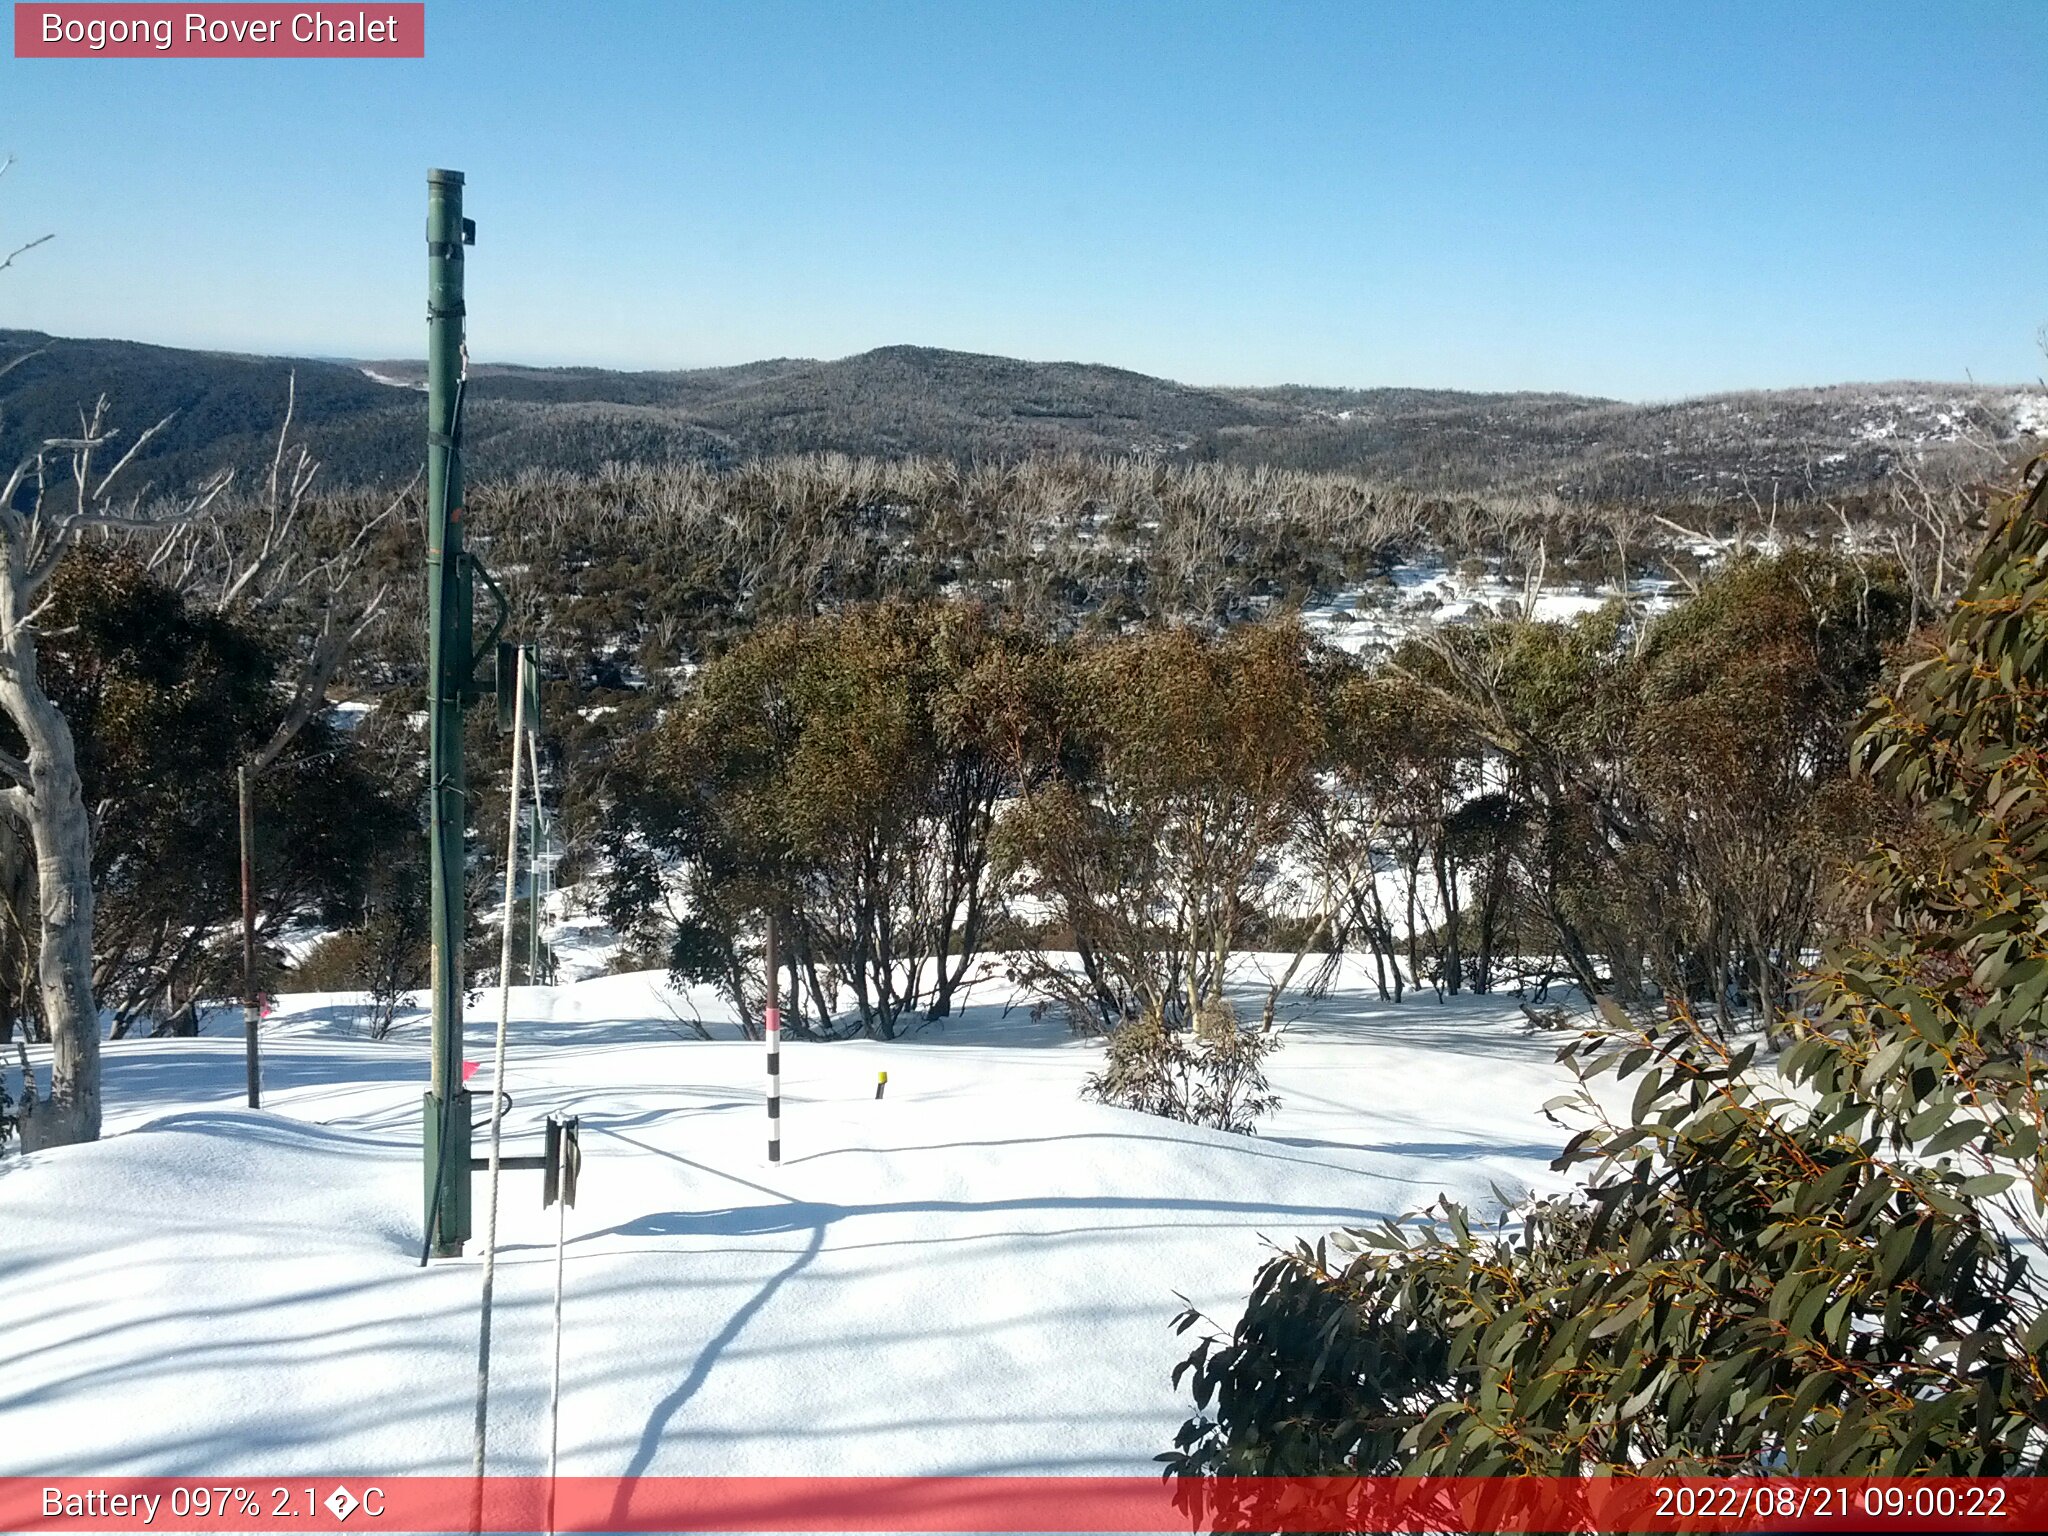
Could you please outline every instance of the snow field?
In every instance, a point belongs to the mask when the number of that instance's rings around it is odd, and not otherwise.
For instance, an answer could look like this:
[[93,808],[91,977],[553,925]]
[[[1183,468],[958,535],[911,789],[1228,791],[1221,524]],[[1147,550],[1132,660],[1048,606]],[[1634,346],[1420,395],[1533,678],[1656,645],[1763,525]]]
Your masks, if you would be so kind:
[[[569,1222],[562,1471],[571,1474],[1147,1473],[1190,1408],[1169,1377],[1193,1341],[1170,1331],[1183,1294],[1227,1327],[1269,1247],[1452,1196],[1482,1207],[1559,1181],[1545,1166],[1565,1136],[1537,1113],[1569,1080],[1506,997],[1381,1004],[1355,966],[1331,996],[1297,1012],[1269,1073],[1284,1105],[1249,1139],[1079,1101],[1101,1049],[1017,1008],[1001,979],[983,980],[957,1018],[896,1043],[784,1044],[785,1161],[767,1165],[760,1045],[689,1039],[668,1010],[725,1018],[709,994],[660,1002],[654,973],[513,990],[506,1152],[535,1151],[547,1112],[583,1116],[586,1178]],[[239,1020],[221,1013],[200,1039],[123,1041],[108,1047],[108,1135],[98,1144],[0,1160],[0,1271],[11,1297],[0,1342],[0,1474],[405,1475],[467,1469],[485,1184],[479,1175],[471,1255],[419,1270],[420,1120],[427,1040],[417,1019],[381,1043],[360,1036],[348,998],[287,997],[265,1033],[265,1110],[242,1109]],[[538,1173],[504,1173],[492,1382],[492,1470],[543,1470],[555,1216],[540,1210]],[[468,1057],[488,1064],[494,993],[469,1016]]]

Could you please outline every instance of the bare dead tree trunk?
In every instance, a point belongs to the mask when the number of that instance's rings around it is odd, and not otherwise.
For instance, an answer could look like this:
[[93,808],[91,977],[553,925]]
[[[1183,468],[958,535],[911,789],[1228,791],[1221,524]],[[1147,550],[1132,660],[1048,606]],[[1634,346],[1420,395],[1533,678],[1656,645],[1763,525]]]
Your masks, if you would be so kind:
[[34,861],[26,824],[8,805],[0,801],[0,1047],[11,1041],[17,1028],[33,1039],[37,1018],[32,1002],[35,989],[33,974],[35,949],[30,930],[35,920],[33,900]]

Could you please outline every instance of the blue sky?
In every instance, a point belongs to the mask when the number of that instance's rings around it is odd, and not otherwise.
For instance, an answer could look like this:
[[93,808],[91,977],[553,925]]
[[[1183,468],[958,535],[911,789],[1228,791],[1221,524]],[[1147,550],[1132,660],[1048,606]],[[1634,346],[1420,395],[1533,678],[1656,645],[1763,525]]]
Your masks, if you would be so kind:
[[469,270],[472,350],[487,359],[677,368],[787,355],[833,357],[896,342],[1106,362],[1193,381],[1564,389],[1632,398],[1855,379],[2037,380],[2048,313],[2048,125],[2029,68],[2048,55],[2048,4],[1311,3],[800,3],[431,1],[426,61],[37,61],[0,62],[0,148],[19,162],[0,184],[0,237],[57,236],[0,278],[0,325],[234,349],[367,356],[418,353],[422,328],[424,169],[463,169],[481,236]]

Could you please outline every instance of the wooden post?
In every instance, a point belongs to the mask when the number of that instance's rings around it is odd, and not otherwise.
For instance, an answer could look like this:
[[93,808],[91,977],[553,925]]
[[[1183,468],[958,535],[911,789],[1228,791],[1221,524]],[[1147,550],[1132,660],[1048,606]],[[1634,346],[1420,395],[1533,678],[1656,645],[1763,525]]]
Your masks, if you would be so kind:
[[238,810],[240,849],[242,944],[242,983],[245,1036],[247,1105],[252,1109],[260,1108],[260,1067],[258,1034],[260,1013],[255,984],[255,925],[253,879],[253,808],[250,774],[247,762],[238,765]]
[[771,1164],[779,1164],[781,1159],[780,1052],[781,1033],[778,1000],[778,956],[775,918],[771,915],[767,918],[765,944],[766,997],[764,1008],[764,1031],[766,1043],[768,1083],[767,1100],[769,1128],[768,1156]]

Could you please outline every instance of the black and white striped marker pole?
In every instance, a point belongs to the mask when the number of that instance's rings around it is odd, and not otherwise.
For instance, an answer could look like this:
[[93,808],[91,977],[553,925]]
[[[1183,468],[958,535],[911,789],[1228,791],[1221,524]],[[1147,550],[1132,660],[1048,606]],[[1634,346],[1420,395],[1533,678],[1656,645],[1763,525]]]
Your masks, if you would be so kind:
[[771,916],[767,919],[765,946],[766,996],[764,1010],[764,1027],[767,1055],[768,1158],[771,1164],[779,1164],[781,1155],[780,1096],[780,1044],[781,1032],[778,999],[778,957],[775,919]]

